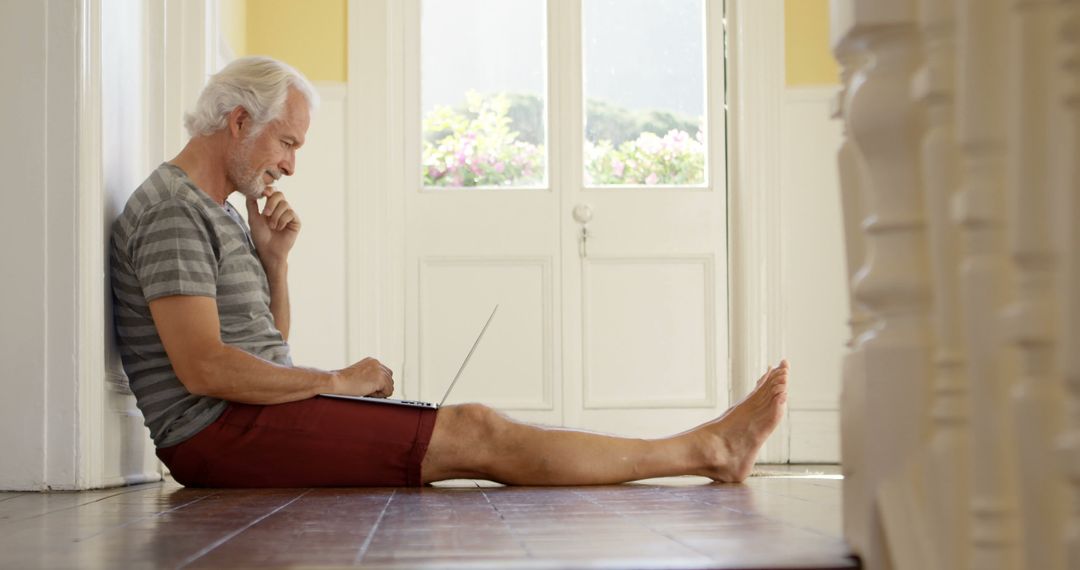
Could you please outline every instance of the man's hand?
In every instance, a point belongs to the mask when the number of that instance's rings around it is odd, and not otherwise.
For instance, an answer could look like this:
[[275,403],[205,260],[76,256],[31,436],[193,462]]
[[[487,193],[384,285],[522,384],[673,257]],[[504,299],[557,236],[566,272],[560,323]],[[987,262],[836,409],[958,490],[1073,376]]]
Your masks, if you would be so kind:
[[296,213],[285,199],[283,193],[268,187],[263,194],[268,200],[260,213],[256,199],[247,198],[248,222],[251,229],[252,239],[263,265],[278,265],[284,263],[300,231],[301,223]]
[[348,367],[334,372],[334,393],[385,398],[390,396],[394,392],[393,372],[377,360],[369,357],[362,360]]

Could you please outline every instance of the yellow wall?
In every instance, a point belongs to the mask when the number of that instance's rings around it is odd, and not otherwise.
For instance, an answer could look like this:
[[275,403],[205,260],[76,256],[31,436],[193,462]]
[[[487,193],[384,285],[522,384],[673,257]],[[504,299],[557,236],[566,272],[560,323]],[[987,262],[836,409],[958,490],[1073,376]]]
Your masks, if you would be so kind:
[[[222,0],[222,21],[223,29],[236,55],[268,55],[285,61],[298,68],[313,81],[347,81],[347,0]],[[829,50],[829,0],[785,0],[785,31],[786,83],[790,86],[822,84],[838,83],[838,67]]]
[[785,36],[786,82],[788,86],[823,84],[838,84],[838,67],[831,53],[829,43],[829,9],[828,0],[785,0]]
[[[313,81],[346,82],[347,75],[347,0],[224,0],[222,7],[223,30],[236,55],[267,55],[293,65]],[[247,20],[243,30],[238,29],[229,19]]]
[[247,0],[219,0],[219,24],[223,35],[235,55],[246,55],[247,34],[246,30],[247,24],[246,10]]

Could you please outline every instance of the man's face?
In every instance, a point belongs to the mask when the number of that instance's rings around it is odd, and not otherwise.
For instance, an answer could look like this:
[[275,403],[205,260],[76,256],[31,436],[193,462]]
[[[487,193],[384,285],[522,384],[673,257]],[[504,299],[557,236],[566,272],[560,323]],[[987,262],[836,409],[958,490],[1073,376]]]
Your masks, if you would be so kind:
[[292,175],[295,171],[295,152],[303,144],[310,121],[308,102],[298,91],[290,87],[284,110],[278,119],[269,123],[255,136],[243,136],[228,161],[228,178],[237,190],[248,197],[256,199],[262,197],[265,189],[283,175]]

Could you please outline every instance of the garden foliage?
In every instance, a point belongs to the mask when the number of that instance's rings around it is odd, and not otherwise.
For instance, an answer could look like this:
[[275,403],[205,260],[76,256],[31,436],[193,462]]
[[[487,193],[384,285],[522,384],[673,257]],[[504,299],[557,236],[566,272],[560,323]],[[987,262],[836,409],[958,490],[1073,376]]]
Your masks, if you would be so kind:
[[[429,187],[536,186],[545,184],[546,160],[543,102],[537,96],[503,93],[484,95],[469,91],[463,107],[438,106],[423,118],[423,183]],[[665,111],[630,111],[603,101],[589,100],[587,106],[585,165],[585,182],[589,185],[689,185],[704,183],[705,140],[697,120]]]

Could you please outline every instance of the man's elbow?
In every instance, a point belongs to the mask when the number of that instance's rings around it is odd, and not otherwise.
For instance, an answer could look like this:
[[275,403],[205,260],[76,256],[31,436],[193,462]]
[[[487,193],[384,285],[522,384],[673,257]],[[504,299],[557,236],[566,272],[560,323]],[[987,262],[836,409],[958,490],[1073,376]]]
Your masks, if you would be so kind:
[[181,383],[188,392],[196,396],[212,396],[211,392],[213,391],[211,387],[213,383],[207,379],[205,373],[188,370],[183,372],[177,372],[177,376]]
[[182,366],[175,367],[178,378],[186,390],[193,395],[200,396],[219,397],[220,387],[221,368],[219,354],[220,350],[207,350],[198,357],[189,361]]

